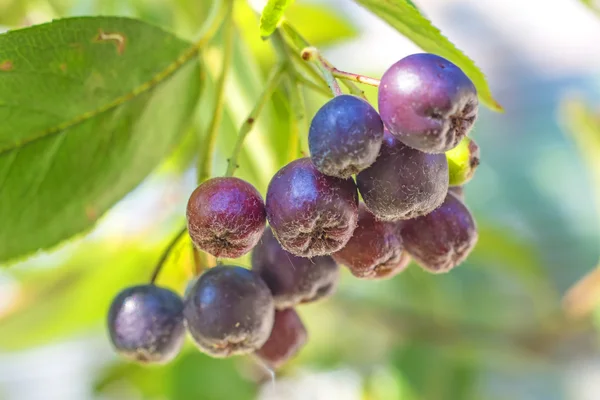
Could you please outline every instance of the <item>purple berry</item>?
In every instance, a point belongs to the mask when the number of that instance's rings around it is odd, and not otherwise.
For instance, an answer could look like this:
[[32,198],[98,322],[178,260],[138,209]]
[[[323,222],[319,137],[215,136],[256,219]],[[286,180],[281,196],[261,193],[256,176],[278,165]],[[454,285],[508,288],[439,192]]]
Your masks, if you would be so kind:
[[273,232],[283,247],[290,253],[304,257],[312,257],[330,254],[342,248],[350,238],[356,226],[358,215],[358,195],[353,179],[342,179],[325,175],[318,171],[308,157],[291,162],[278,171],[269,184],[266,199],[267,217]]
[[466,206],[452,193],[449,193],[441,206],[429,214],[411,220],[403,221],[401,225],[401,232],[406,250],[415,260],[421,266],[428,271],[434,273],[442,273],[447,272],[465,260],[476,244],[478,237],[475,221]]
[[467,135],[476,120],[478,105],[477,91],[473,83],[461,69],[449,61],[434,54],[422,53],[408,56],[392,65],[383,75],[379,86],[378,101],[381,117],[387,129],[406,145],[428,153],[442,153],[455,147],[463,137]]
[[449,175],[447,162],[445,154],[435,154],[425,153],[407,146],[386,132],[379,156],[375,163],[357,175],[356,179],[359,190],[368,209],[380,219],[390,221],[414,218],[431,212],[442,203],[447,192]]
[[108,328],[111,341],[117,352],[129,359],[137,362],[163,364],[173,359],[179,353],[185,338],[185,331],[183,319],[183,301],[177,294],[167,289],[148,284],[130,287],[120,292],[113,301],[110,307],[108,315]]
[[341,178],[348,178],[369,166],[374,162],[379,152],[383,136],[383,124],[377,111],[366,101],[358,97],[350,95],[341,95],[335,97],[320,108],[312,120],[309,133],[309,146],[312,161],[318,170],[324,174]]
[[360,203],[358,224],[351,239],[344,248],[332,255],[335,260],[349,268],[352,274],[357,277],[371,279],[391,276],[391,271],[397,273],[402,270],[397,267],[401,264],[405,264],[402,259],[403,247],[398,224],[379,220]]
[[275,369],[279,368],[298,353],[301,348],[305,345],[308,336],[306,329],[296,311],[290,308],[276,312],[274,325],[270,337],[260,349],[256,351],[256,355],[271,368]]
[[217,266],[204,272],[196,282],[186,297],[184,311],[185,321],[189,332],[199,348],[204,352],[214,357],[225,357],[253,352],[262,346],[268,338],[273,326],[274,316],[274,308],[273,299],[267,286],[258,275],[246,269],[235,266]]
[[326,297],[332,294],[335,290],[339,276],[339,268],[335,261],[329,256],[319,256],[312,258],[298,257],[284,250],[272,233],[271,229],[267,228],[262,239],[252,251],[252,269],[260,275],[270,289],[273,296],[276,308],[281,309],[292,307],[298,304],[312,302]]
[[266,223],[266,213],[263,200],[259,192],[250,184],[240,179],[231,177],[213,178],[203,183],[195,189],[190,198],[187,207],[187,214],[188,228],[191,239],[198,248],[218,257],[237,258],[249,252],[260,239]]

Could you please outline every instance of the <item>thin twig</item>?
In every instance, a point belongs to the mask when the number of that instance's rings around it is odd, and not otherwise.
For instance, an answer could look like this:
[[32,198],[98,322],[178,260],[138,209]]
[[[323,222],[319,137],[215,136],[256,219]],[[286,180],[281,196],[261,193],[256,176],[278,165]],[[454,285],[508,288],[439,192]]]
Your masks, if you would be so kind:
[[213,158],[216,148],[218,134],[221,126],[222,117],[225,106],[225,88],[228,74],[232,58],[234,37],[234,25],[232,19],[232,10],[230,9],[226,17],[223,26],[223,56],[221,73],[215,85],[215,106],[212,118],[208,129],[204,139],[204,147],[198,163],[197,180],[200,184],[212,176],[212,166]]
[[171,252],[179,241],[187,231],[187,225],[174,236],[165,249],[155,267],[151,276],[150,283],[154,284],[162,268],[169,256]]
[[244,141],[254,126],[255,122],[263,108],[271,97],[279,82],[285,71],[286,63],[280,63],[274,67],[269,76],[262,92],[250,113],[240,128],[233,151],[228,161],[228,165],[225,176],[233,176],[236,169],[239,156],[243,147]]

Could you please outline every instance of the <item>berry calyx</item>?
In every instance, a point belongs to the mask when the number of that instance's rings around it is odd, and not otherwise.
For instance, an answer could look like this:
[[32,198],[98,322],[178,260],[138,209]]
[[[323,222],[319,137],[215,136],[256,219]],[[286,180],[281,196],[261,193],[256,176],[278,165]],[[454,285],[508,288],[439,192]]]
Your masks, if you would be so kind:
[[187,209],[187,220],[189,233],[193,242],[198,248],[211,254],[216,257],[238,258],[249,252],[260,239],[266,223],[266,213],[263,200],[259,192],[247,182],[234,177],[222,177],[211,179],[203,183],[194,190],[188,202]]
[[308,336],[306,329],[295,309],[290,308],[288,309],[276,311],[273,328],[268,340],[265,343],[255,354],[271,368],[275,369],[279,368],[296,355],[305,344],[307,340]]
[[273,299],[268,287],[257,274],[238,266],[217,266],[204,272],[194,284],[185,299],[184,315],[187,328],[198,347],[204,352],[214,357],[225,357],[253,352],[262,346],[269,337],[274,322],[274,308]]
[[442,153],[454,148],[471,129],[477,117],[478,105],[477,91],[473,83],[461,69],[449,61],[437,55],[425,53],[420,53],[408,56],[395,63],[383,74],[379,88],[378,97],[379,111],[386,128],[404,144],[424,152],[435,153]]
[[353,179],[342,179],[326,175],[318,171],[309,158],[302,158],[289,163],[277,172],[269,184],[266,199],[267,218],[273,232],[284,249],[293,254],[304,257],[312,257],[330,254],[342,248],[350,238],[356,226],[358,215],[358,194]]
[[126,288],[117,295],[111,304],[108,315],[108,331],[113,346],[117,352],[126,358],[141,363],[163,364],[173,359],[181,349],[185,336],[185,331],[183,319],[183,300],[173,291],[149,284]]
[[379,219],[391,221],[414,218],[431,212],[443,202],[448,188],[448,163],[444,154],[437,154],[425,153],[405,145],[386,131],[379,156],[371,166],[358,174],[356,180],[358,188],[368,209]]
[[402,241],[398,224],[379,220],[361,203],[359,210],[358,224],[350,241],[339,251],[333,254],[334,259],[348,268],[355,277],[373,279],[390,277],[398,273],[406,266],[406,262],[402,259],[403,251]]
[[445,153],[448,161],[449,171],[449,186],[457,186],[462,185],[470,181],[480,163],[480,150],[478,145],[472,139],[465,137],[456,147]]
[[268,227],[261,240],[252,252],[252,270],[259,274],[271,291],[276,308],[281,309],[289,308],[301,303],[313,302],[331,295],[335,290],[339,276],[339,267],[331,256],[319,256],[311,258],[299,257],[284,250]]
[[442,273],[447,272],[465,260],[475,246],[478,239],[478,235],[475,222],[467,207],[452,193],[448,193],[442,205],[430,214],[402,222],[401,227],[401,233],[405,248],[418,264],[426,270],[433,273]]
[[358,97],[350,95],[341,95],[333,98],[320,108],[312,120],[309,132],[309,145],[312,162],[318,170],[324,174],[341,178],[348,178],[369,166],[374,162],[379,152],[383,135],[383,124],[377,111],[366,101]]

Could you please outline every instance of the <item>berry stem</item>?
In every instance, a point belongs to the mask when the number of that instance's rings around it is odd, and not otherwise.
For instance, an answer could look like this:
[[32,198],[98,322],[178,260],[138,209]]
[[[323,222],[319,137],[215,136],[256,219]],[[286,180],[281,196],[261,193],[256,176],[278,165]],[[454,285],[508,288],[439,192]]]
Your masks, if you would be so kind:
[[228,161],[228,165],[225,176],[233,176],[234,173],[237,167],[237,162],[242,149],[244,141],[254,126],[257,118],[276,88],[286,69],[286,63],[280,63],[273,68],[268,78],[263,91],[246,119],[240,128],[234,148],[234,149]]
[[151,284],[155,284],[155,282],[159,274],[169,255],[178,242],[183,236],[187,231],[187,226],[183,227],[171,240],[163,252],[152,273],[150,281]]
[[[298,53],[300,50],[311,46],[309,42],[291,25],[284,21],[280,28],[286,35],[296,49],[293,53],[297,57]],[[349,89],[350,93],[366,99],[365,92],[355,85],[353,81],[357,81],[353,76],[350,80],[345,77],[340,77],[345,86]],[[345,73],[334,68],[323,56],[319,54],[320,60],[324,62],[328,66],[343,74],[358,75],[349,73]],[[364,77],[365,79],[370,81],[373,83],[378,82],[376,79]],[[313,75],[317,72],[312,68],[306,68]],[[301,65],[308,67],[309,66],[306,62],[302,62]],[[322,79],[322,78],[318,73],[317,75]]]
[[303,75],[297,72],[295,77],[297,82],[297,83],[301,84],[312,90],[325,96],[330,97],[330,91],[324,88],[323,87],[307,78]]
[[315,64],[323,76],[334,96],[338,96],[343,94],[338,82],[333,74],[331,69],[328,64],[320,54],[316,48],[312,47],[308,47],[303,49],[301,53],[302,59],[312,62]]
[[215,105],[214,112],[204,139],[205,145],[198,162],[198,168],[197,179],[198,183],[202,183],[212,176],[212,168],[213,156],[215,152],[218,134],[221,126],[221,122],[225,104],[225,87],[232,58],[234,37],[234,24],[232,20],[232,7],[230,7],[223,24],[223,56],[221,72],[215,84]]
[[322,60],[327,63],[329,68],[330,68],[333,75],[337,78],[344,79],[342,80],[352,81],[376,87],[379,87],[380,83],[380,79],[373,78],[359,74],[342,71],[334,67],[325,60]]

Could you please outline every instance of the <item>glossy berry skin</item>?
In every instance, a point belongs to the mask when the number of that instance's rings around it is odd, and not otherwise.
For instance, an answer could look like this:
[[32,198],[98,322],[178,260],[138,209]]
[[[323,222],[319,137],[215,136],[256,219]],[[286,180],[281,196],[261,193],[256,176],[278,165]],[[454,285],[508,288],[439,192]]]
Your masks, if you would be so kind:
[[126,358],[141,363],[163,364],[173,359],[179,353],[185,338],[185,331],[183,319],[183,301],[177,294],[167,289],[148,284],[126,288],[116,296],[110,307],[108,315],[108,330],[113,347]]
[[273,325],[274,317],[274,308],[273,299],[267,286],[258,275],[246,269],[235,266],[218,266],[205,271],[196,282],[189,292],[185,299],[184,315],[187,328],[198,347],[204,352],[214,357],[225,357],[253,352],[262,346],[269,336]]
[[189,199],[187,207],[187,219],[189,234],[196,247],[217,257],[237,258],[249,252],[260,239],[266,223],[266,213],[263,200],[259,192],[251,185],[245,181],[232,177],[222,177],[208,180],[196,188]]
[[433,54],[420,53],[408,56],[392,65],[382,76],[378,94],[379,111],[386,128],[406,145],[425,152],[434,153],[442,153],[455,147],[470,131],[476,119],[478,108],[477,92],[473,83],[461,69],[446,59]]
[[267,217],[273,232],[283,247],[292,254],[304,257],[312,257],[330,254],[342,248],[350,238],[356,226],[358,215],[358,194],[353,180],[336,178],[323,174],[316,169],[309,158],[303,158],[294,161],[285,166],[276,173],[269,185],[266,198]]
[[377,111],[366,101],[358,97],[350,95],[340,95],[335,97],[320,108],[312,120],[309,132],[309,147],[312,161],[318,170],[324,174],[342,178],[348,178],[371,165],[377,157],[383,137],[383,123]]
[[480,163],[480,148],[471,138],[465,137],[456,147],[446,153],[449,167],[449,186],[456,186],[463,185],[472,179],[476,170]]
[[425,216],[403,222],[401,232],[405,247],[408,252],[420,266],[432,273],[442,273],[447,272],[465,260],[477,243],[478,235],[475,221],[466,206],[452,193],[448,193],[447,197],[442,205],[431,213]]
[[373,279],[391,276],[389,271],[400,272],[398,267],[402,260],[403,247],[398,224],[379,220],[361,203],[360,206],[358,224],[351,239],[344,248],[332,255],[334,259],[348,268],[355,277]]
[[339,267],[331,256],[319,256],[312,258],[298,257],[284,250],[272,233],[271,229],[267,228],[261,240],[253,250],[251,259],[253,271],[259,274],[272,292],[276,308],[281,309],[292,307],[298,304],[312,302],[330,296],[335,290],[339,277]]
[[278,369],[298,353],[305,344],[307,340],[308,335],[305,327],[297,313],[293,308],[276,311],[274,325],[270,337],[265,343],[255,354],[272,369]]
[[448,188],[448,164],[444,154],[432,154],[419,151],[405,145],[386,132],[379,157],[374,164],[357,175],[356,182],[367,208],[380,219],[390,221],[414,218],[431,212],[443,202]]

